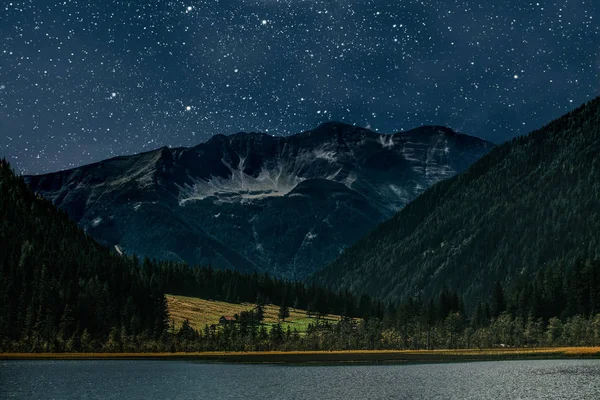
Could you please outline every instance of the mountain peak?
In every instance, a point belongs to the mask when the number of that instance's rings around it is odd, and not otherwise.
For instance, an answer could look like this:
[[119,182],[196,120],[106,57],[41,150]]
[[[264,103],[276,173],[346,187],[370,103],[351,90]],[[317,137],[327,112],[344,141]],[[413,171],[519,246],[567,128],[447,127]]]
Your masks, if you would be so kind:
[[341,122],[337,121],[331,121],[324,123],[311,130],[306,131],[299,135],[307,135],[313,137],[324,137],[347,136],[353,136],[369,134],[372,135],[376,135],[376,133],[368,129],[362,127]]

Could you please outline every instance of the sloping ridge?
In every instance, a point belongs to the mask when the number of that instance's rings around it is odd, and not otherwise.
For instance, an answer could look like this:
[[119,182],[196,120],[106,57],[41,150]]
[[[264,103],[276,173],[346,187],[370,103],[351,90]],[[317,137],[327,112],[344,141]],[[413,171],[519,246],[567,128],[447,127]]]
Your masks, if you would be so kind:
[[426,299],[434,297],[445,287],[458,290],[472,307],[479,300],[487,300],[494,282],[498,280],[506,284],[519,274],[530,275],[544,266],[567,268],[577,260],[600,258],[600,97],[525,137],[519,137],[496,148],[473,165],[465,172],[433,186],[395,215],[352,246],[316,276],[317,280],[335,289],[350,289],[359,294],[366,293],[388,300],[398,300],[418,295]]

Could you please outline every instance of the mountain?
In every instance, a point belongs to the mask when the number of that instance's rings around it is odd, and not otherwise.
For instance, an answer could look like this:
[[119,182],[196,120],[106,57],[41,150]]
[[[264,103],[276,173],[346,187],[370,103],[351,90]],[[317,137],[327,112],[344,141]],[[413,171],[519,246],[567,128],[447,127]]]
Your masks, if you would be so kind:
[[497,147],[463,173],[432,187],[394,216],[351,247],[317,276],[317,280],[335,288],[350,289],[358,293],[369,293],[389,301],[415,296],[432,298],[445,288],[459,291],[471,306],[479,300],[487,300],[497,280],[506,287],[517,278],[525,279],[544,269],[567,270],[582,261],[600,258],[600,97],[525,137],[521,137]]
[[493,147],[491,143],[441,127],[424,127],[392,135],[378,134],[366,129],[334,122],[322,125],[313,130],[287,137],[275,137],[260,133],[240,133],[229,136],[217,135],[206,142],[191,148],[164,148],[136,155],[116,158],[70,170],[25,178],[35,191],[49,199],[99,242],[130,254],[231,268],[243,271],[267,271],[277,276],[298,279],[304,278],[328,263],[377,224],[390,217],[428,187],[465,169]]

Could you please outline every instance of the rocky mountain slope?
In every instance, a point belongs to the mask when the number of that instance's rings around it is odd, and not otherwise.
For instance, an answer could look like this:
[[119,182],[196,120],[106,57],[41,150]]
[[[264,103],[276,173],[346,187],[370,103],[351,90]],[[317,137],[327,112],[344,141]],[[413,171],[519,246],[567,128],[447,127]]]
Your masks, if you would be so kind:
[[600,259],[600,97],[535,132],[497,147],[462,174],[433,186],[405,208],[354,245],[318,275],[318,280],[336,289],[350,289],[358,293],[369,293],[388,300],[396,300],[413,296],[436,297],[444,287],[459,291],[471,306],[481,300],[488,300],[496,281],[509,286],[518,276],[525,279],[546,268],[567,271],[581,261]]
[[320,269],[380,222],[391,216],[431,185],[464,170],[493,147],[491,143],[441,127],[425,127],[392,135],[382,135],[363,128],[337,123],[327,123],[307,132],[287,137],[276,137],[259,133],[240,133],[229,136],[217,135],[206,142],[192,148],[164,148],[136,155],[116,158],[70,170],[25,178],[33,189],[51,200],[98,241],[124,252],[164,259],[170,259],[249,271],[266,271],[285,278],[301,279]]

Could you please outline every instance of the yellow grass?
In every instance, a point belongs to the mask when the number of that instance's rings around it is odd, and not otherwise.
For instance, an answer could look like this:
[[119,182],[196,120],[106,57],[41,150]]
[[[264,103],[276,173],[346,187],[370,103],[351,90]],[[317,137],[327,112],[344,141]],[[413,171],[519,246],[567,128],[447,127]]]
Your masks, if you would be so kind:
[[[249,311],[254,308],[254,304],[248,303],[237,304],[175,295],[166,295],[167,299],[170,316],[175,322],[176,328],[180,326],[186,318],[195,329],[201,330],[207,325],[218,324],[220,316],[232,316],[239,314],[243,311]],[[315,323],[317,319],[314,317],[309,318],[304,310],[297,310],[290,307],[290,316],[282,325],[283,329],[287,329],[288,325],[293,331],[295,329],[301,333],[305,332],[309,323]],[[274,324],[278,323],[278,315],[279,307],[275,305],[268,305],[264,307],[265,315],[264,323],[268,324]],[[335,322],[340,320],[340,316],[334,315],[329,315],[322,319],[331,322]]]
[[512,348],[508,349],[440,350],[426,350],[416,351],[412,350],[396,351],[335,351],[249,352],[244,353],[232,352],[174,353],[0,353],[0,359],[185,359],[205,361],[260,363],[285,363],[352,362],[389,362],[393,363],[418,362],[447,362],[524,359],[590,358],[600,358],[600,347],[580,347],[574,348],[564,347],[559,348],[519,349]]

